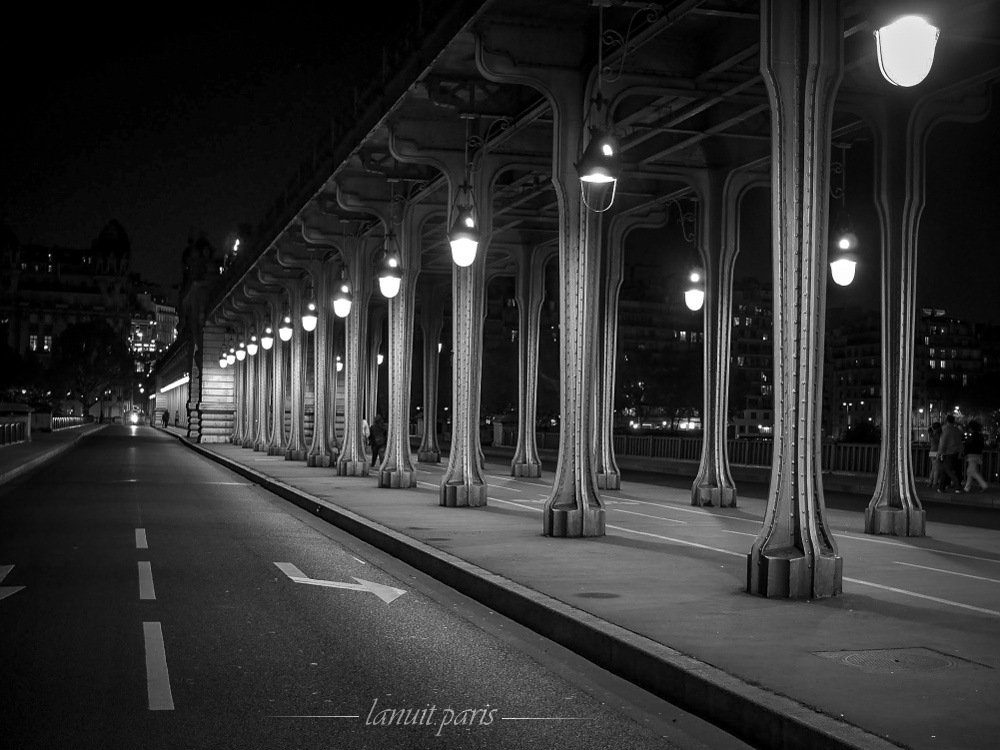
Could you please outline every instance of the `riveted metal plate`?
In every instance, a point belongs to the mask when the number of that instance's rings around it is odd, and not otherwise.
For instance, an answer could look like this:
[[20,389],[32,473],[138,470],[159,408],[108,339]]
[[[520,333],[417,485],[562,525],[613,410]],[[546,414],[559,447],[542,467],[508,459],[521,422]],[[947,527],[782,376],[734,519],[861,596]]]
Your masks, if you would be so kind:
[[883,649],[812,652],[817,656],[838,661],[843,664],[871,673],[890,673],[908,671],[925,671],[952,668],[962,660],[929,649],[917,647],[913,648]]

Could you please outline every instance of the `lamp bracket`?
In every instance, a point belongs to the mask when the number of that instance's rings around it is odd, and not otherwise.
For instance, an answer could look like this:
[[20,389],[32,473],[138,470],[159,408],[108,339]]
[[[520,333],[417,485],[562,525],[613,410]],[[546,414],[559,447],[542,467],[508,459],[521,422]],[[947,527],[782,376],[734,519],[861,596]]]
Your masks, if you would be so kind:
[[[697,214],[698,200],[696,196],[682,196],[680,197],[674,197],[664,201],[664,205],[668,206],[673,205],[677,212],[678,223],[685,241],[689,243],[695,243],[697,236]],[[688,201],[689,207],[685,208],[681,201]]]
[[661,8],[651,3],[635,11],[629,21],[625,34],[613,29],[603,29],[603,8],[612,4],[607,0],[592,0],[592,5],[600,7],[602,16],[600,41],[603,60],[605,47],[609,56],[620,53],[617,62],[617,71],[609,65],[600,64],[599,76],[604,82],[613,83],[620,79],[623,73],[628,54],[636,49],[629,46],[632,35],[640,29],[635,24],[643,18],[646,27],[660,20]]

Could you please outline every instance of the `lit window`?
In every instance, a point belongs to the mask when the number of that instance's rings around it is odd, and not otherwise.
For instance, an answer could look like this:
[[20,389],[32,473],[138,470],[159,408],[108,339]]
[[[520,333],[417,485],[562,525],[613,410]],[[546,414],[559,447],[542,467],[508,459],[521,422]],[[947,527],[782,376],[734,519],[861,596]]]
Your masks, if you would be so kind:
[[52,347],[52,335],[45,335],[43,341],[43,347],[44,351],[51,351]]
[[936,367],[936,361],[932,359],[932,360],[929,361],[929,365],[931,369],[935,369]]
[[38,351],[38,336],[35,334],[30,334],[29,337],[29,349],[32,351]]

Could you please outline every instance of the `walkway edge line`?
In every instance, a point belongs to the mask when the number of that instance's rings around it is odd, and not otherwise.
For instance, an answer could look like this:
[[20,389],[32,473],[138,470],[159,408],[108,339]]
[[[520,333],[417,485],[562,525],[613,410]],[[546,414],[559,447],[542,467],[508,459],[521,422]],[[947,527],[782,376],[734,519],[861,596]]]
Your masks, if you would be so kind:
[[71,441],[54,447],[50,450],[33,458],[18,466],[0,475],[0,485],[7,483],[20,476],[36,469],[74,447],[81,439],[102,429],[106,424],[100,427],[83,433],[74,437]]
[[789,697],[761,688],[687,655],[468,562],[254,470],[178,435],[179,440],[198,452],[342,530],[416,568],[503,615],[590,660],[602,668],[714,724],[755,747],[780,750],[898,750],[901,746],[863,729],[820,712]]

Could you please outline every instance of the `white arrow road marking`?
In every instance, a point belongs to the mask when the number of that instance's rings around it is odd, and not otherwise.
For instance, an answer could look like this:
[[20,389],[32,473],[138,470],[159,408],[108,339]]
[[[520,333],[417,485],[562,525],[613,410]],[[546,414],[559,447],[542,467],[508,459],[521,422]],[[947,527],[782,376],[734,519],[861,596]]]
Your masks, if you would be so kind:
[[388,604],[407,592],[404,590],[353,577],[358,583],[354,584],[343,582],[328,581],[309,578],[293,564],[289,563],[275,562],[276,566],[294,582],[304,584],[371,592]]
[[[11,587],[0,587],[0,600],[1,600],[11,595],[24,588],[24,586],[13,586]],[[14,566],[12,565],[5,566],[0,566],[0,583],[7,576]]]

